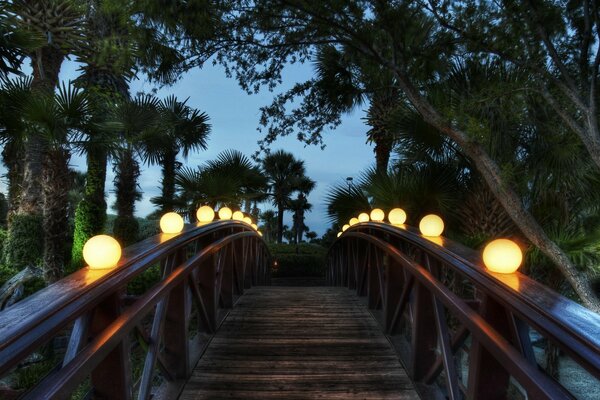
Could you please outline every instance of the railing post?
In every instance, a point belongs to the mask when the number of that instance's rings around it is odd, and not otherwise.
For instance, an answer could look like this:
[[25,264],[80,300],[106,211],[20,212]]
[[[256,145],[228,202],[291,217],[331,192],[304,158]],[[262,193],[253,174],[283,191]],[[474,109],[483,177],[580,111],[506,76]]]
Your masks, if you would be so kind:
[[354,244],[354,254],[353,252],[356,273],[357,279],[357,288],[356,288],[358,296],[366,296],[368,293],[367,285],[368,277],[368,247],[366,244],[356,240]]
[[[93,388],[97,398],[116,399],[132,399],[132,394],[130,356],[129,342],[126,336],[91,372],[91,379]],[[121,308],[120,293],[115,293],[107,298],[94,309],[92,320],[90,326],[90,335],[93,337],[101,332],[121,314]]]
[[371,248],[368,252],[367,264],[368,272],[367,278],[368,294],[368,307],[371,309],[376,309],[379,307],[381,298],[380,275],[381,271],[379,269],[380,267],[378,249],[374,246],[368,246]]
[[[404,274],[402,266],[396,262],[395,262],[390,259],[386,266],[386,284],[384,308],[384,316],[386,333],[393,335],[394,333],[392,325],[394,324],[396,310],[399,304],[404,286]],[[399,319],[402,316],[398,316]]]
[[[189,316],[191,313],[190,297],[188,295],[189,290],[186,279],[170,292],[166,314],[166,329],[164,329],[164,360],[167,368],[174,379],[187,379],[190,373],[189,350],[188,330]],[[185,259],[184,250],[180,250],[171,257],[175,258],[171,261],[173,269],[180,265]]]
[[[507,398],[507,392],[510,375],[498,360],[496,360],[474,337],[470,348],[469,359],[468,388],[467,399],[483,399],[498,400]],[[510,322],[506,310],[498,303],[484,294],[480,304],[480,314],[485,318],[488,323],[510,342],[514,343],[514,339],[511,334],[510,327]]]
[[[347,272],[347,285],[348,289],[355,290],[357,286],[356,277],[356,267],[352,259],[352,248],[351,241],[347,240],[344,245],[345,253],[341,259],[342,265],[340,265],[340,268],[345,268]],[[344,251],[340,250],[340,254]]]
[[222,254],[220,255],[221,259],[219,273],[221,274],[220,281],[221,281],[220,288],[220,299],[222,307],[228,309],[233,308],[233,303],[234,267],[233,262],[234,258],[233,255],[234,247],[230,244],[221,250]]
[[410,372],[414,381],[418,381],[422,380],[437,357],[437,335],[433,305],[431,293],[420,283],[415,283],[413,291],[412,316],[413,314],[411,341],[411,358],[410,362],[411,368]]
[[197,269],[198,286],[202,302],[205,308],[206,318],[209,325],[204,328],[208,332],[214,332],[217,327],[217,323],[218,293],[216,289],[216,259],[215,255],[210,255],[201,263]]

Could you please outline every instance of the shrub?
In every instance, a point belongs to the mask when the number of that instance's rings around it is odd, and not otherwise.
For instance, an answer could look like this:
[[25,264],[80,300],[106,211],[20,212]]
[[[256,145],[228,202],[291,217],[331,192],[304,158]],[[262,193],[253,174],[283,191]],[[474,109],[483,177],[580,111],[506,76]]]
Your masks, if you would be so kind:
[[5,255],[4,259],[6,264],[15,269],[20,269],[28,265],[41,265],[43,246],[42,217],[38,215],[20,215],[13,215],[4,249]]
[[300,245],[280,244],[273,244],[269,246],[273,257],[278,263],[278,267],[273,272],[273,276],[280,277],[324,277],[326,270],[326,249],[318,245],[305,243],[298,244]]

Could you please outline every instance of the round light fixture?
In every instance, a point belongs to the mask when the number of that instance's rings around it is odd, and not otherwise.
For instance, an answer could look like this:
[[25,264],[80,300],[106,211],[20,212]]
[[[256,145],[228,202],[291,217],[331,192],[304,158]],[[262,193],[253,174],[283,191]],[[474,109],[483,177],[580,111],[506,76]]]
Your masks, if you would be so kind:
[[85,261],[91,269],[106,269],[115,267],[121,257],[121,247],[117,240],[110,236],[106,235],[98,235],[89,239],[85,244],[83,248],[83,257]]

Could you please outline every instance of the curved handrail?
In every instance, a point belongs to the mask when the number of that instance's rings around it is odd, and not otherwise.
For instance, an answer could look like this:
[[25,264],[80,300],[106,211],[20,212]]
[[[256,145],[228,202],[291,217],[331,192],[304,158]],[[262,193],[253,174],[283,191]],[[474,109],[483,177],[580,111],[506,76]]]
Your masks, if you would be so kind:
[[[600,316],[520,273],[506,275],[493,273],[484,268],[479,253],[445,238],[431,240],[422,236],[413,228],[406,226],[399,227],[383,223],[370,222],[353,225],[330,248],[330,278],[334,283],[352,286],[357,284],[349,271],[357,261],[356,253],[359,247],[363,247],[362,261],[366,271],[372,263],[376,270],[383,269],[382,262],[367,255],[364,246],[376,246],[379,252],[392,258],[425,286],[422,272],[439,272],[441,266],[467,279],[477,290],[478,304],[461,301],[471,315],[478,315],[491,323],[489,332],[499,328],[502,337],[509,338],[518,351],[521,360],[538,369],[528,339],[528,333],[523,331],[521,321],[532,327],[555,343],[595,377],[600,379]],[[385,303],[385,296],[391,296],[396,303],[414,301],[413,289],[407,276],[398,277],[393,271],[379,274],[381,303]],[[528,383],[529,390],[559,386],[551,379],[539,384]],[[444,303],[444,293],[428,285],[427,290]],[[402,295],[385,294],[385,285],[392,285],[396,291],[402,290]],[[426,375],[413,374],[413,378],[432,381],[433,369]],[[500,307],[491,312],[482,308],[494,308],[488,305],[482,306],[482,299]],[[542,396],[548,398],[562,398],[570,395],[564,393]],[[494,312],[507,312],[510,321],[497,316]],[[386,315],[385,325],[395,321],[396,317]],[[458,317],[466,311],[454,309],[453,316]],[[418,253],[410,261],[407,257],[407,252]],[[510,373],[519,372],[515,365],[511,364]],[[507,327],[498,326],[498,318],[502,323],[513,326]],[[401,281],[400,285],[388,282],[395,279]],[[437,372],[440,373],[440,360],[437,360]],[[358,288],[359,294],[366,294],[364,289]],[[479,341],[485,346],[483,338],[479,337]],[[472,314],[474,305],[478,313]],[[460,323],[467,324],[463,317]],[[466,335],[462,331],[462,342]],[[527,373],[522,379],[532,375]],[[398,309],[384,312],[392,313]],[[440,285],[442,280],[436,278]]]
[[[181,233],[168,235],[160,234],[124,249],[123,255],[116,268],[109,270],[92,270],[84,268],[53,284],[0,313],[0,376],[5,374],[18,363],[76,320],[62,367],[30,394],[35,398],[35,393],[45,393],[60,376],[75,368],[78,378],[84,379],[90,371],[85,369],[89,361],[81,362],[91,352],[95,354],[90,359],[102,361],[107,352],[105,347],[94,348],[93,345],[103,338],[112,343],[122,343],[127,340],[123,335],[124,326],[131,328],[130,323],[110,331],[124,321],[137,320],[149,312],[161,295],[163,308],[174,305],[163,299],[169,299],[174,284],[182,279],[179,271],[187,265],[185,277],[194,272],[181,291],[184,306],[193,297],[199,305],[201,317],[208,331],[214,331],[217,325],[219,303],[223,302],[221,290],[230,297],[241,292],[252,284],[268,284],[270,271],[270,253],[262,238],[248,225],[239,221],[217,221],[207,224],[188,225]],[[163,279],[126,308],[121,297],[125,285],[146,270],[159,262],[163,267]],[[217,253],[220,258],[211,261],[211,265],[198,269],[199,262]],[[94,328],[94,318],[101,318],[108,323],[109,328],[103,329]],[[66,388],[73,389],[73,379],[62,381]],[[226,284],[233,287],[222,288],[224,276],[229,280]],[[62,398],[66,392],[60,388],[58,398]],[[109,316],[105,315],[107,307],[112,309]],[[125,398],[129,398],[132,393],[125,393]],[[233,297],[226,301],[232,305]],[[137,315],[135,310],[146,313]],[[88,336],[92,340],[88,345]],[[195,248],[190,252],[190,245]]]

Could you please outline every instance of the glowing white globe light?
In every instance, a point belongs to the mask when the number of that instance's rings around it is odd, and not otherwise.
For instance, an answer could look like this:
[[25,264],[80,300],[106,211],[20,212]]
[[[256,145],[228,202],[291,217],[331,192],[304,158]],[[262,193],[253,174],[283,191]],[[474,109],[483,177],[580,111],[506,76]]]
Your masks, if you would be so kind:
[[212,222],[214,220],[215,214],[215,213],[212,207],[206,205],[201,207],[197,210],[196,216],[198,221],[202,223]]
[[483,253],[483,260],[486,267],[491,271],[501,273],[514,273],[521,265],[523,258],[522,252],[519,246],[514,242],[508,239],[496,239],[485,246]]
[[232,219],[235,220],[242,221],[244,218],[244,214],[240,211],[234,211],[232,215]]
[[381,222],[384,220],[385,216],[385,214],[383,210],[378,208],[374,208],[370,213],[370,218],[372,221]]
[[424,236],[436,237],[441,235],[444,229],[444,223],[441,217],[437,215],[433,214],[429,214],[422,218],[419,225],[419,229]]
[[219,218],[224,220],[231,219],[232,217],[232,211],[230,208],[226,207],[222,207],[218,212]]
[[406,212],[403,209],[399,208],[393,208],[388,214],[388,219],[391,224],[396,225],[401,225],[405,223],[407,218]]
[[83,248],[83,257],[85,261],[91,269],[106,269],[115,267],[121,257],[121,246],[115,239],[107,235],[98,235],[89,239],[85,244]]
[[184,226],[184,222],[182,217],[178,214],[174,212],[168,212],[161,217],[159,224],[162,232],[169,234],[173,234],[181,232]]

